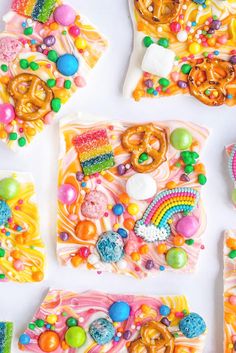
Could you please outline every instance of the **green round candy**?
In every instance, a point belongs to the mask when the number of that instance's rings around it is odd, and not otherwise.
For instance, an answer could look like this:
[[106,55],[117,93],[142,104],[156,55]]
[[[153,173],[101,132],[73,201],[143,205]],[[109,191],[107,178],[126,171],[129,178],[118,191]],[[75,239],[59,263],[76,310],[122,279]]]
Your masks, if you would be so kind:
[[230,253],[228,255],[229,258],[234,259],[236,258],[236,250],[234,250],[230,251]]
[[19,182],[16,179],[9,177],[1,180],[0,181],[0,197],[6,200],[9,200],[14,198],[18,195],[20,190],[20,186]]
[[187,264],[188,260],[188,256],[185,250],[181,248],[178,248],[174,247],[167,251],[166,258],[167,264],[171,267],[175,269],[179,269],[184,267]]
[[47,82],[47,86],[51,88],[55,86],[56,84],[56,80],[54,79],[48,79]]
[[182,73],[187,74],[189,74],[192,68],[193,67],[189,64],[183,64],[181,68]]
[[0,258],[4,257],[5,255],[5,250],[2,248],[0,248]]
[[184,169],[185,173],[188,174],[192,173],[194,171],[194,167],[191,165],[186,165]]
[[31,70],[35,71],[39,69],[39,65],[35,62],[31,62],[29,66],[30,66]]
[[58,112],[60,110],[61,106],[61,100],[58,98],[53,98],[51,102],[51,106],[53,111],[56,112]]
[[235,205],[236,203],[236,189],[234,189],[232,193],[232,200]]
[[32,35],[33,33],[33,27],[28,27],[24,29],[24,34],[27,35]]
[[143,163],[144,161],[148,160],[149,157],[147,153],[146,154],[145,152],[141,154],[138,161],[139,163]]
[[37,319],[35,322],[36,326],[40,328],[44,327],[45,323],[44,320],[40,319]]
[[83,346],[86,341],[87,337],[85,330],[82,327],[78,326],[72,326],[74,327],[70,327],[65,334],[65,340],[68,346],[74,348],[78,348],[82,346]]
[[187,149],[191,146],[192,142],[192,136],[190,132],[184,128],[177,128],[172,132],[170,137],[170,141],[173,147],[178,150],[183,150]]
[[36,324],[34,323],[29,323],[28,328],[31,330],[35,330]]
[[57,61],[58,57],[58,55],[56,51],[55,50],[51,50],[49,51],[47,56],[50,61],[55,62]]
[[166,38],[160,38],[157,43],[159,43],[157,44],[163,47],[166,48],[170,47],[169,46],[169,40]]
[[148,88],[147,91],[148,94],[153,94],[154,90],[153,88]]
[[151,37],[147,36],[145,36],[143,40],[144,45],[145,47],[149,47],[152,43],[153,45],[153,41]]
[[165,78],[160,78],[162,79],[158,79],[160,80],[158,81],[161,86],[164,87],[168,87],[170,83],[170,81],[169,80]]
[[64,84],[64,88],[69,89],[70,89],[72,84],[70,80],[65,80]]
[[72,317],[69,317],[66,321],[66,325],[69,327],[77,326],[78,324],[78,320]]
[[2,64],[1,66],[1,70],[4,72],[7,72],[8,70],[8,66],[6,64]]
[[18,135],[17,134],[16,132],[11,132],[9,135],[9,140],[13,140],[11,141],[17,140]]
[[190,246],[192,246],[194,243],[194,239],[188,239],[184,241],[186,242],[185,243]]
[[21,59],[19,63],[20,63],[20,67],[23,69],[27,69],[29,66],[28,60],[26,59]]
[[206,176],[203,174],[199,174],[198,176],[198,180],[199,184],[204,185],[206,184],[207,180]]
[[26,141],[25,137],[20,137],[18,140],[18,144],[20,147],[24,147],[26,145]]

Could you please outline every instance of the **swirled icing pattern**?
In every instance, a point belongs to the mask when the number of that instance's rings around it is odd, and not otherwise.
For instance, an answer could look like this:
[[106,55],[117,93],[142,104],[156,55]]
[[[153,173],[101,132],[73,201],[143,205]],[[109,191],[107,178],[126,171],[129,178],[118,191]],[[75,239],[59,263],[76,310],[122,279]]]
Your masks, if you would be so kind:
[[[158,327],[161,327],[161,332],[163,332],[163,340],[166,339],[166,346],[171,340],[171,350],[166,351],[173,352],[202,353],[206,334],[202,333],[196,337],[191,339],[184,336],[179,328],[179,323],[189,312],[188,302],[184,296],[168,296],[156,297],[125,295],[115,295],[92,291],[79,294],[67,291],[57,290],[49,290],[49,292],[24,333],[19,340],[28,344],[19,344],[19,348],[25,351],[39,352],[46,351],[51,346],[56,353],[76,353],[117,353],[140,352],[140,350],[131,349],[132,345],[131,343],[140,341],[140,335],[146,345],[154,345],[155,340],[161,346],[160,341],[157,339],[160,333]],[[92,323],[101,318],[106,320],[114,325],[115,333],[114,337],[107,343],[101,346],[94,341],[89,332]],[[109,308],[115,303],[123,302],[131,308],[130,313],[126,321],[120,322],[112,322]],[[75,345],[68,337],[67,333],[70,329],[71,325],[80,326],[86,335],[85,341],[80,347]],[[161,314],[161,308],[169,309],[167,318]],[[164,352],[163,349],[154,352]],[[59,338],[55,341],[55,335]],[[44,332],[48,332],[46,336]]]
[[[1,226],[0,239],[0,282],[6,282],[11,281],[23,283],[24,282],[38,282],[43,280],[44,276],[44,267],[45,263],[44,246],[40,236],[38,208],[35,199],[35,189],[33,180],[30,174],[24,173],[6,172],[0,171],[0,198],[7,204],[11,211],[11,216],[7,218]],[[9,184],[11,191],[12,179],[18,186],[17,192],[9,196]]]
[[236,348],[236,329],[235,325],[236,319],[236,232],[232,230],[225,232],[224,245],[224,353],[233,353]]
[[143,98],[167,97],[178,94],[190,94],[201,102],[210,106],[225,104],[232,106],[236,104],[236,82],[235,75],[236,53],[236,4],[234,0],[207,0],[165,1],[161,2],[146,0],[128,0],[134,29],[134,46],[124,87],[124,96],[132,97],[137,101]]
[[[193,271],[197,263],[200,250],[204,248],[202,238],[206,222],[200,195],[202,186],[206,181],[205,168],[199,156],[208,136],[208,130],[191,123],[176,121],[137,124],[124,122],[100,120],[83,114],[65,118],[60,125],[60,147],[58,184],[58,219],[57,252],[60,263],[64,266],[125,274],[139,278],[165,270]],[[104,153],[94,136],[106,132],[106,142],[112,152],[115,164],[111,166],[103,165],[103,170],[90,175],[83,172],[84,165],[80,162],[82,147],[91,146],[87,159],[92,153],[98,156]],[[125,149],[122,144],[124,132],[132,127],[132,131],[149,131],[145,136],[136,134],[132,137],[132,144],[136,145],[135,152],[140,164],[145,166],[145,173],[137,173],[133,166],[132,152],[127,152],[127,139]],[[149,172],[147,167],[150,159],[148,153],[155,155],[154,151],[161,150],[160,142],[152,132],[159,129],[165,137],[165,155],[160,154],[161,161],[156,169]],[[148,237],[140,235],[137,229],[143,216],[147,223],[153,223],[152,227],[148,227]],[[165,236],[159,233],[152,238],[151,229],[155,234],[160,222],[161,227],[165,229]],[[187,137],[187,144],[179,146],[177,141],[179,136]],[[88,141],[78,149],[78,139],[88,136]],[[156,198],[162,205],[156,209],[152,204]],[[180,259],[180,263],[176,263],[175,256]],[[170,195],[167,200],[161,195]]]
[[[60,109],[77,90],[86,86],[90,71],[94,68],[106,49],[107,41],[91,24],[86,17],[77,12],[70,5],[65,5],[60,1],[49,0],[45,1],[30,1],[14,0],[12,4],[12,10],[4,16],[5,30],[0,35],[0,108],[1,112],[0,125],[0,139],[14,149],[23,147],[30,143],[37,133],[41,132],[45,125],[52,123],[55,115]],[[27,74],[33,74],[39,78],[37,86],[32,84],[34,80],[27,79]],[[10,90],[9,82],[14,82],[15,91]],[[23,83],[21,73],[26,75]],[[50,16],[44,24],[45,20],[50,13]],[[21,80],[24,90],[20,85]]]
[[233,144],[226,146],[226,148],[225,148],[228,159],[228,169],[229,175],[231,179],[233,184],[232,199],[233,205],[236,206],[236,144]]

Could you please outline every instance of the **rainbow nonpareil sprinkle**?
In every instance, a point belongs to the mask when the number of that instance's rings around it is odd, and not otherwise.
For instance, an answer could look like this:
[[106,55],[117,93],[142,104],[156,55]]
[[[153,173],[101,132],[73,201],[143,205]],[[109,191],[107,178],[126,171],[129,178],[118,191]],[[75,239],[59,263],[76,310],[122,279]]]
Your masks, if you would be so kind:
[[34,20],[44,23],[47,22],[51,14],[54,9],[57,2],[57,0],[13,0],[12,7],[12,9],[18,13],[19,14],[25,16],[30,17]]
[[146,210],[143,216],[140,220],[136,222],[135,226],[134,231],[137,236],[142,237],[145,241],[149,242],[162,241],[168,239],[171,233],[170,225],[169,223],[175,213],[176,214],[182,212],[186,214],[190,213],[196,206],[198,202],[199,196],[199,192],[193,188],[185,187],[183,188],[175,188],[170,190],[166,190],[158,194],[150,204]]

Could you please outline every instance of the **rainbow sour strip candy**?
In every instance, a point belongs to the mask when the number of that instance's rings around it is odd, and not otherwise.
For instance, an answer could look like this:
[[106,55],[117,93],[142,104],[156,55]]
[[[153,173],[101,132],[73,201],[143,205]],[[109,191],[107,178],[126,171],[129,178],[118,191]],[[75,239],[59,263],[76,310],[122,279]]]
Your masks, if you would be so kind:
[[52,12],[55,7],[57,1],[55,0],[13,0],[12,7],[12,9],[16,11],[17,13],[21,15],[30,17],[35,20],[41,22],[46,23],[49,18]]
[[11,353],[11,346],[13,331],[13,323],[9,322],[0,322],[0,353]]
[[193,188],[185,187],[183,188],[175,188],[170,190],[166,190],[158,194],[150,204],[146,210],[141,220],[136,222],[134,231],[136,235],[142,237],[148,242],[162,241],[168,239],[171,233],[171,231],[169,223],[174,214],[178,213],[183,212],[187,214],[193,210],[196,206],[199,198],[199,192]]
[[111,145],[109,141],[106,129],[100,129],[98,130],[94,130],[90,132],[83,133],[82,135],[76,137],[74,142],[77,148],[78,153],[81,166],[85,175],[89,175],[97,173],[110,168],[114,166],[115,162],[114,161],[114,156]]

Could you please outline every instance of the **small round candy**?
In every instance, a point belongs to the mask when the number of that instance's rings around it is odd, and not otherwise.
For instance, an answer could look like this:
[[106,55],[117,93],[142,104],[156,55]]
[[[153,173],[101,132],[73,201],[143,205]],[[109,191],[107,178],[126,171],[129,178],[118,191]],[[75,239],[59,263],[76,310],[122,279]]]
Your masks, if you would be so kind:
[[1,180],[0,181],[0,197],[6,200],[9,200],[14,198],[18,195],[20,190],[20,186],[19,182],[16,179],[9,177]]
[[198,219],[194,216],[186,216],[184,217],[183,217],[177,222],[176,227],[177,232],[181,235],[187,238],[191,238],[196,233],[199,228],[199,223]]
[[133,203],[129,204],[127,208],[127,212],[131,215],[133,215],[133,216],[138,214],[139,210],[139,206],[137,204]]
[[188,48],[189,52],[194,55],[198,54],[201,50],[201,45],[199,43],[195,42],[194,42],[190,44]]
[[121,228],[118,228],[117,233],[123,238],[127,238],[128,237],[128,233],[125,229]]
[[79,62],[77,58],[74,55],[70,54],[65,54],[61,56],[60,56],[57,61],[56,63],[58,71],[63,75],[66,76],[72,76],[76,74],[78,70],[79,66]]
[[0,104],[0,123],[7,125],[8,124],[12,122],[15,118],[15,111],[13,106],[9,103],[2,103],[4,104]]
[[13,266],[15,270],[19,272],[24,270],[25,266],[24,268],[24,263],[19,259],[13,261]]
[[49,330],[44,332],[39,336],[38,343],[39,348],[44,352],[52,352],[56,350],[59,347],[60,343],[60,339],[57,333],[53,331]]
[[65,336],[65,340],[68,346],[74,348],[79,348],[84,345],[85,341],[86,343],[87,336],[85,331],[82,327],[78,326],[72,326],[74,327],[70,327],[66,332]]
[[169,315],[171,311],[169,307],[166,305],[162,305],[159,309],[159,311],[160,315],[164,316],[168,316]]
[[28,345],[30,342],[30,336],[27,334],[22,334],[19,338],[19,343],[23,345]]
[[179,269],[185,267],[188,261],[188,256],[185,250],[181,248],[178,248],[174,247],[167,251],[166,258],[167,264],[171,267],[175,269]]
[[136,173],[130,177],[127,181],[126,186],[126,191],[128,195],[132,198],[136,200],[146,200],[152,197],[156,194],[157,190],[157,186],[156,182],[150,174],[140,173]]
[[71,36],[75,38],[79,36],[80,34],[80,28],[78,26],[74,25],[70,27],[69,32]]
[[48,36],[43,39],[43,43],[48,47],[50,47],[54,45],[56,41],[56,39],[54,35],[50,35]]
[[85,218],[99,219],[102,218],[107,208],[107,203],[108,203],[106,195],[103,192],[95,190],[93,190],[89,192],[91,193],[86,194],[85,198],[81,206],[81,212]]
[[92,240],[94,239],[97,234],[97,229],[95,224],[91,221],[87,220],[85,220],[78,222],[78,223],[75,230],[76,236],[80,239],[85,241]]
[[69,327],[77,326],[78,324],[78,320],[72,317],[69,317],[66,321],[66,325]]
[[116,301],[118,302],[114,302],[109,308],[109,315],[111,318],[113,322],[122,322],[128,319],[130,314],[130,310],[131,310],[130,306],[127,302],[121,301]]
[[177,38],[179,42],[183,42],[187,41],[188,35],[188,33],[184,30],[180,31],[177,33]]
[[229,297],[229,301],[231,305],[236,306],[236,296],[233,295]]
[[75,45],[78,50],[82,50],[86,49],[87,45],[87,42],[84,38],[80,37],[75,40]]
[[59,188],[58,193],[58,197],[59,201],[63,203],[63,204],[70,205],[76,201],[77,197],[77,192],[76,188],[72,185],[67,183],[68,184],[62,184]]
[[76,18],[76,13],[74,9],[71,6],[67,5],[59,5],[55,10],[53,16],[54,16],[54,20],[59,24],[64,26],[68,26],[74,23]]
[[187,129],[183,128],[178,128],[174,130],[173,130],[172,134],[171,132],[170,140],[173,147],[178,150],[183,150],[187,149],[191,146],[192,142],[192,136],[190,132]]
[[52,324],[50,325],[54,325],[57,321],[58,319],[57,315],[53,314],[49,314],[51,315],[48,315],[46,319],[47,323]]
[[114,205],[112,209],[113,213],[117,216],[119,216],[123,214],[124,210],[124,209],[123,205],[118,203],[119,204]]
[[104,318],[99,318],[92,322],[89,328],[89,332],[91,336],[97,344],[102,345],[104,345],[108,343],[112,340],[115,335],[115,329],[112,323],[111,322]]
[[177,33],[181,30],[181,26],[179,22],[175,21],[170,23],[170,28],[172,32]]
[[60,232],[59,236],[62,241],[67,241],[69,238],[69,234],[66,232]]

